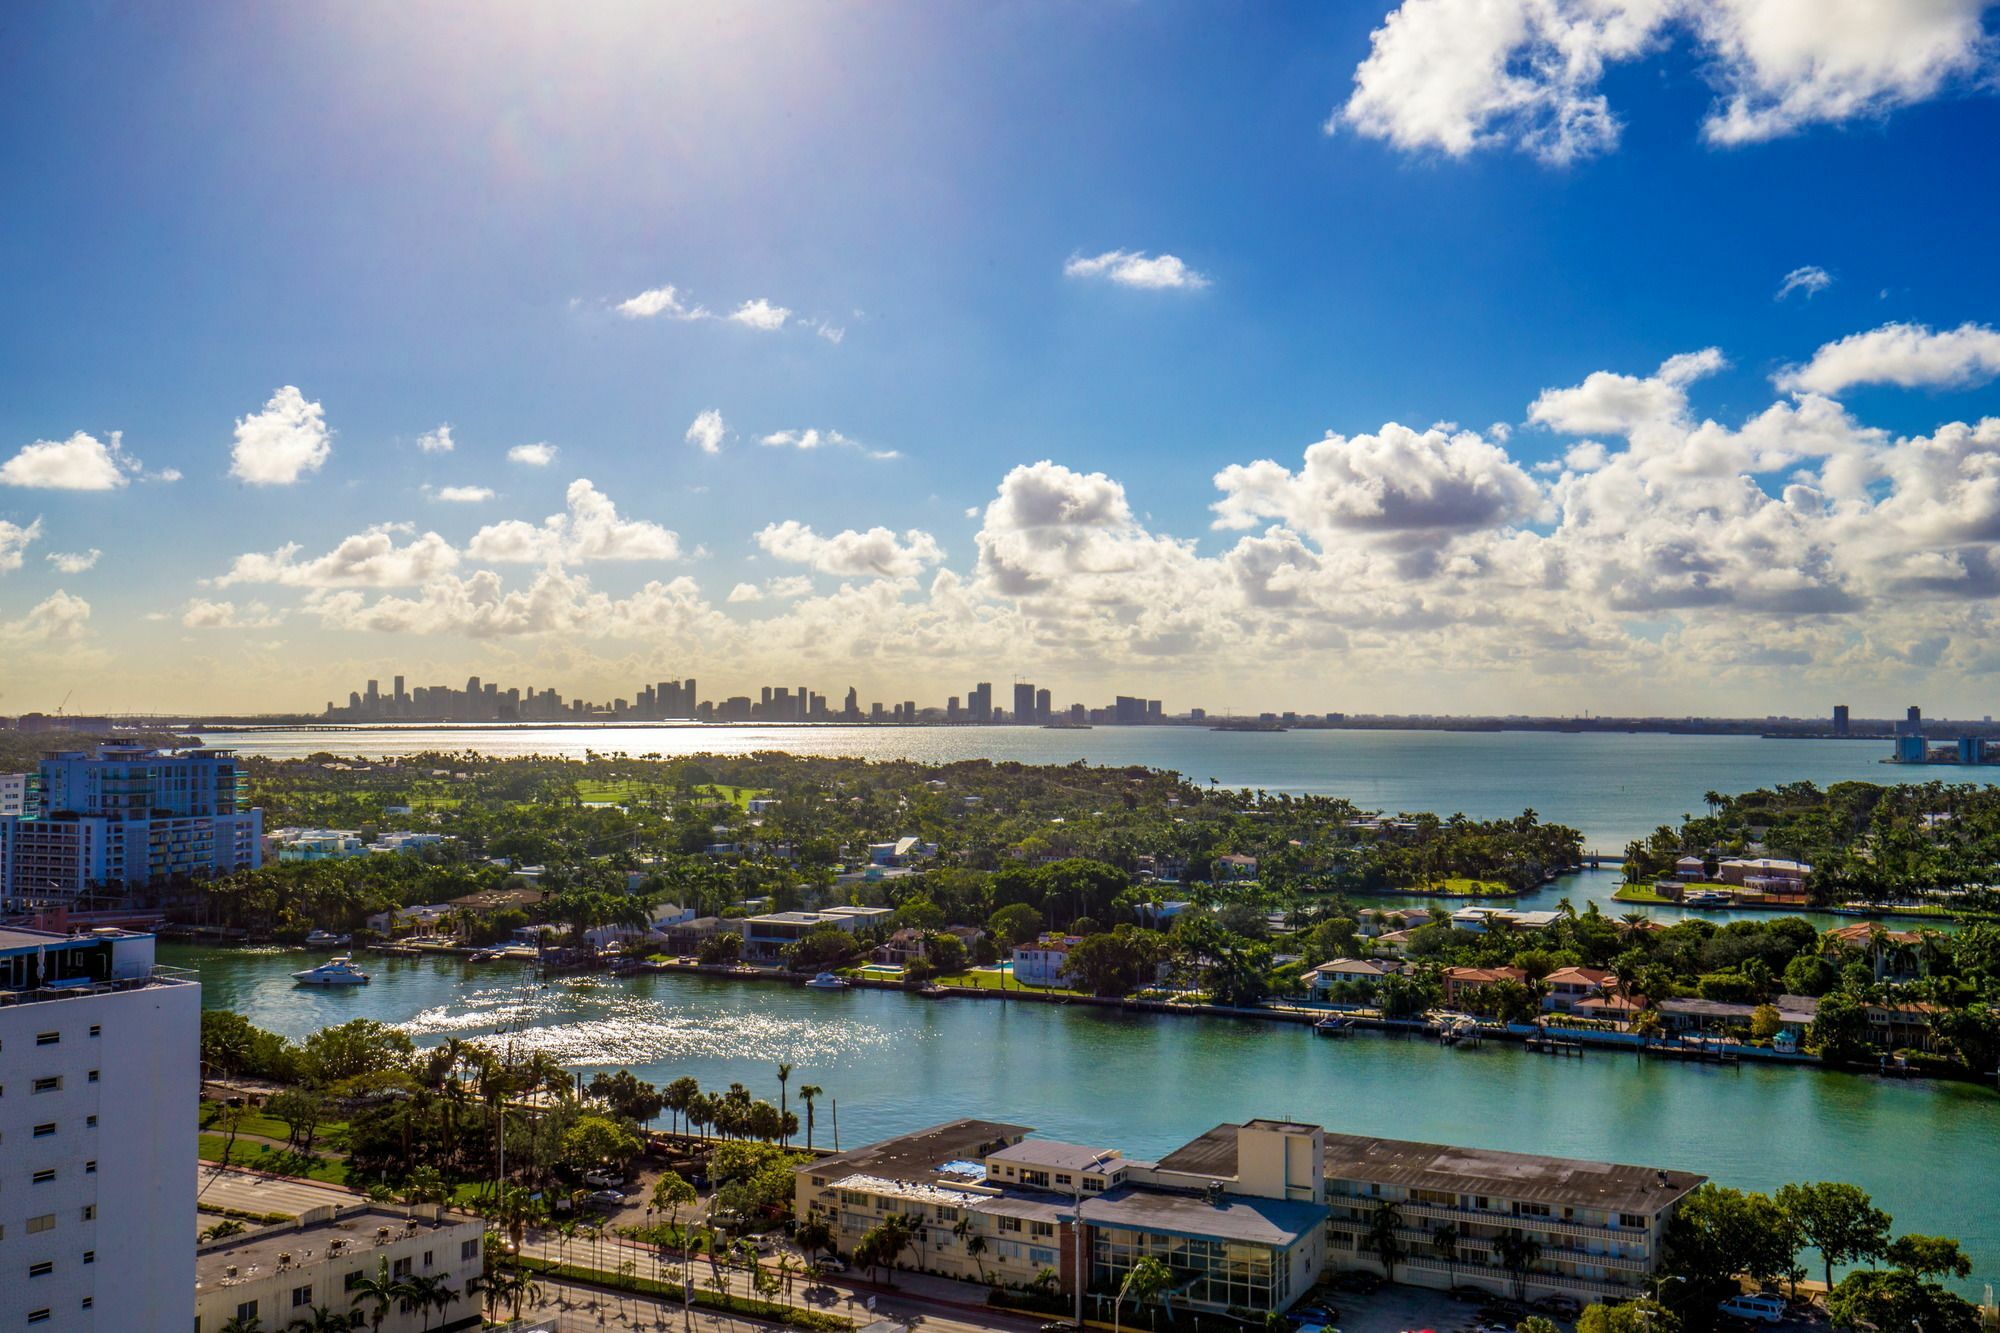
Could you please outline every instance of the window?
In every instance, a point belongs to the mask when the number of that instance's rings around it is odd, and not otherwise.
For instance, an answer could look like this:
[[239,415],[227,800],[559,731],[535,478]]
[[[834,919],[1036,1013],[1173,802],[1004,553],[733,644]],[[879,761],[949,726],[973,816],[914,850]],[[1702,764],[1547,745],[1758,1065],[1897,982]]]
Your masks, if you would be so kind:
[[33,1278],[50,1275],[53,1271],[53,1263],[49,1261],[41,1261],[30,1265],[28,1271],[29,1278]]
[[1021,1219],[1003,1216],[998,1219],[998,1227],[1001,1232],[1018,1234],[1022,1230]]
[[350,1292],[356,1289],[364,1279],[366,1270],[355,1270],[345,1275],[343,1282],[343,1290]]
[[89,1114],[86,1119],[86,1127],[96,1128],[98,1124],[98,1116],[95,1114]]
[[33,1092],[37,1094],[62,1090],[62,1076],[51,1076],[34,1080],[33,1087]]
[[82,1256],[82,1263],[86,1265],[94,1264],[95,1260],[95,1250],[85,1250]]
[[1050,1184],[1049,1175],[1046,1171],[1022,1169],[1019,1174],[1022,1183],[1033,1186],[1046,1187]]
[[291,1303],[294,1308],[310,1306],[312,1302],[312,1288],[309,1284],[293,1288],[291,1295]]
[[101,1025],[94,1024],[89,1027],[89,1036],[93,1038],[101,1037]]
[[60,1032],[45,1032],[37,1035],[36,1042],[37,1046],[52,1046],[60,1043],[61,1037]]
[[26,1230],[28,1234],[36,1234],[53,1229],[56,1223],[55,1214],[46,1214],[29,1218],[26,1223]]
[[1052,1237],[1054,1233],[1054,1227],[1052,1223],[1036,1221],[1030,1223],[1030,1234],[1035,1237],[1042,1238]]
[[81,1299],[81,1308],[87,1310],[92,1309],[94,1305],[94,1297],[86,1296]]
[[1512,1210],[1517,1216],[1532,1217],[1550,1217],[1552,1214],[1549,1205],[1542,1204],[1514,1201],[1512,1205]]
[[52,1122],[35,1125],[32,1137],[39,1138],[55,1135],[58,1126]]
[[36,1171],[32,1177],[33,1183],[47,1183],[55,1180],[57,1174],[55,1169],[49,1168]]
[[83,1206],[81,1213],[81,1220],[87,1222],[94,1221],[96,1216],[96,1206],[92,1204]]
[[87,1079],[88,1082],[94,1084],[99,1082],[99,1071],[94,1069],[88,1072]]
[[461,1242],[461,1260],[469,1260],[476,1259],[479,1255],[481,1242],[477,1238]]
[[1058,1173],[1054,1178],[1056,1184],[1068,1186],[1073,1183],[1071,1175]]
[[27,1324],[35,1324],[49,1321],[51,1317],[51,1311],[47,1307],[29,1312],[26,1320]]
[[86,1160],[85,1169],[85,1174],[96,1174],[98,1165],[96,1159]]
[[1642,1215],[1624,1213],[1619,1215],[1619,1225],[1627,1227],[1645,1228],[1648,1224],[1646,1218]]
[[254,1300],[239,1303],[236,1312],[236,1317],[239,1321],[247,1324],[258,1318],[258,1302]]
[[434,1260],[432,1251],[426,1250],[422,1256],[422,1266],[427,1269],[433,1266]]
[[395,1260],[392,1267],[392,1277],[399,1279],[407,1277],[412,1273],[412,1260],[406,1257]]

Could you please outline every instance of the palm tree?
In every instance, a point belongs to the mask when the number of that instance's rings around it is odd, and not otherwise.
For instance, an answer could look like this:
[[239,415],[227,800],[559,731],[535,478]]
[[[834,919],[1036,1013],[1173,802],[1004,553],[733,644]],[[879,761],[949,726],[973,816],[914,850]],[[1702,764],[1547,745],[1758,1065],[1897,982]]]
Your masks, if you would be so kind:
[[263,1333],[261,1319],[254,1314],[247,1316],[233,1316],[221,1326],[219,1333]]
[[386,1256],[378,1261],[378,1269],[373,1276],[361,1278],[351,1289],[350,1306],[357,1306],[366,1301],[372,1301],[375,1307],[370,1317],[371,1326],[377,1330],[381,1328],[392,1305],[408,1297],[410,1293],[406,1284],[400,1279],[392,1277]]
[[1129,1296],[1137,1308],[1143,1308],[1154,1297],[1171,1288],[1174,1278],[1172,1271],[1166,1263],[1156,1257],[1148,1256],[1139,1259],[1127,1273],[1119,1288],[1117,1299],[1114,1303],[1114,1333],[1118,1330],[1122,1305]]
[[1446,1265],[1448,1272],[1448,1286],[1456,1286],[1455,1268],[1460,1256],[1459,1246],[1460,1232],[1456,1224],[1446,1223],[1432,1229],[1430,1244],[1433,1254]]
[[[792,1070],[792,1065],[787,1062],[779,1062],[777,1066],[777,1079],[780,1085],[780,1091],[781,1097],[779,1107],[781,1115],[788,1110],[787,1087]],[[780,1123],[782,1125],[782,1117]]]
[[814,1104],[816,1099],[823,1094],[823,1089],[817,1085],[803,1084],[800,1090],[801,1099],[806,1108],[805,1127],[807,1142],[806,1147],[810,1151],[813,1145],[814,1115]]
[[684,1076],[669,1083],[661,1092],[663,1107],[675,1115],[682,1131],[686,1129],[686,1120],[680,1119],[700,1092],[699,1084],[694,1078]]
[[1370,1220],[1364,1244],[1379,1260],[1389,1281],[1393,1282],[1396,1268],[1404,1258],[1406,1252],[1398,1233],[1404,1224],[1399,1209],[1386,1199],[1377,1206]]
[[437,1303],[440,1290],[449,1291],[446,1281],[442,1276],[430,1275],[413,1275],[405,1280],[405,1298],[422,1313],[425,1329],[429,1328],[432,1309]]
[[1515,1297],[1517,1301],[1524,1301],[1529,1277],[1541,1253],[1541,1244],[1526,1233],[1508,1230],[1501,1233],[1493,1242],[1493,1248],[1502,1265],[1513,1277]]
[[[312,1307],[309,1314],[293,1319],[286,1327],[288,1333],[348,1333],[363,1326],[367,1320],[359,1311],[338,1312],[327,1306]],[[225,1333],[230,1326],[225,1325]]]

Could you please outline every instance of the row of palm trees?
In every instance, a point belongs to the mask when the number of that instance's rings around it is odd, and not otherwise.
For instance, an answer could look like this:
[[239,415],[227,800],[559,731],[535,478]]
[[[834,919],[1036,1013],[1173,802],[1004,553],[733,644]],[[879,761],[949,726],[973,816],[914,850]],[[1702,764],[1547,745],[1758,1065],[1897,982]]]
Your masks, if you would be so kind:
[[[1362,1246],[1377,1258],[1389,1279],[1393,1282],[1396,1268],[1410,1255],[1401,1234],[1405,1226],[1400,1208],[1385,1200],[1372,1212]],[[1526,1233],[1507,1228],[1491,1240],[1491,1250],[1512,1279],[1517,1300],[1525,1300],[1527,1283],[1542,1255],[1542,1244]],[[1431,1256],[1447,1268],[1449,1285],[1456,1286],[1456,1268],[1466,1260],[1461,1247],[1464,1236],[1457,1224],[1447,1222],[1432,1228],[1427,1239]]]

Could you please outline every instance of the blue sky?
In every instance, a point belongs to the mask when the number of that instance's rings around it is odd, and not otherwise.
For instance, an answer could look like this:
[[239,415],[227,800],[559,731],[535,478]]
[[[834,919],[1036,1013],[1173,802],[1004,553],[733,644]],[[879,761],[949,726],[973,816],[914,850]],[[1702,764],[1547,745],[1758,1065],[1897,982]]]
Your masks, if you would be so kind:
[[[1862,4],[1833,3],[1786,30],[1783,0],[1495,0],[1308,6],[1134,5],[535,7],[49,5],[11,12],[0,44],[0,288],[0,456],[120,431],[121,455],[44,452],[1,476],[0,614],[10,646],[0,705],[273,708],[315,706],[371,675],[534,682],[599,696],[678,670],[742,691],[770,678],[929,700],[1022,673],[1092,701],[1133,679],[1186,704],[1247,676],[1271,707],[1766,710],[1895,704],[1908,691],[1976,713],[1990,663],[1986,419],[1997,411],[1993,15],[1972,0],[1915,4],[1887,43]],[[1668,384],[1643,419],[1576,405],[1530,417],[1538,396],[1608,372],[1649,384],[1668,357],[1714,347],[1727,364]],[[235,435],[288,385],[317,410],[297,475],[231,473]],[[480,529],[562,513],[582,478],[618,517],[532,548]],[[1263,459],[1293,475],[1218,530],[1216,473]],[[1809,444],[1759,445],[1744,424],[1805,394],[1830,406]],[[1137,286],[1065,266],[1114,252],[1178,259],[1183,285]],[[1901,325],[1809,382],[1773,383],[1828,344]],[[710,318],[630,317],[618,305],[663,286]],[[727,423],[713,455],[685,438],[705,410]],[[754,300],[788,312],[777,329],[726,318]],[[381,525],[399,525],[345,562],[311,563]],[[1954,422],[1971,433],[1940,465],[1928,440]],[[554,445],[546,467],[508,461],[513,447]],[[482,502],[442,501],[444,487],[491,489]],[[1422,437],[1370,446],[1392,422]],[[448,422],[448,453],[417,443]]]

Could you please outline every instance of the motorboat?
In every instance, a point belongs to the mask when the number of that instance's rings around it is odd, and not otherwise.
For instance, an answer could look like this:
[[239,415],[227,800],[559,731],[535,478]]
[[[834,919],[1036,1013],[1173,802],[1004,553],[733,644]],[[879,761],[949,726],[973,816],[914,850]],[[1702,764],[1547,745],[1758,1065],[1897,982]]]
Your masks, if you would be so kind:
[[1320,1019],[1313,1025],[1316,1035],[1335,1038],[1350,1036],[1355,1029],[1354,1019],[1346,1015],[1333,1014]]
[[367,984],[371,976],[354,965],[350,955],[340,955],[317,967],[293,973],[294,981],[300,985],[338,987]]
[[307,948],[322,948],[344,946],[352,944],[352,936],[347,934],[337,934],[316,928],[305,937],[304,943]]
[[836,990],[850,988],[850,982],[828,971],[822,971],[804,984],[809,988],[827,990]]
[[1684,906],[1693,906],[1704,907],[1729,905],[1733,900],[1729,894],[1714,890],[1696,890],[1685,893],[1681,901]]

